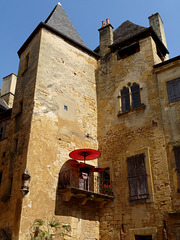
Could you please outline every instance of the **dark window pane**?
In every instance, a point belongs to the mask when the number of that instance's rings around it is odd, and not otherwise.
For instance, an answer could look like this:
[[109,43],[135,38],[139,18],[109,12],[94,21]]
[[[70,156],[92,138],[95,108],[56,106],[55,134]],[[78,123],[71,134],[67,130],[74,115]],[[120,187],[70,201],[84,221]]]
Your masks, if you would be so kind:
[[175,148],[174,146],[174,153],[176,165],[177,174],[179,186],[180,188],[180,146],[176,146]]
[[130,99],[129,92],[129,88],[124,87],[121,91],[121,97],[122,111],[123,112],[130,110]]
[[138,43],[136,44],[135,44],[119,51],[117,55],[117,60],[123,59],[127,58],[127,57],[132,55],[140,51],[139,43]]
[[138,84],[134,83],[131,87],[132,99],[132,108],[136,108],[140,106],[141,104],[140,93],[140,89]]
[[6,128],[6,122],[5,122],[1,124],[0,127],[0,140],[5,138]]
[[0,184],[1,186],[2,178],[2,172],[0,172]]
[[149,235],[145,236],[139,235],[135,235],[135,240],[152,240],[152,236],[151,235],[147,236]]

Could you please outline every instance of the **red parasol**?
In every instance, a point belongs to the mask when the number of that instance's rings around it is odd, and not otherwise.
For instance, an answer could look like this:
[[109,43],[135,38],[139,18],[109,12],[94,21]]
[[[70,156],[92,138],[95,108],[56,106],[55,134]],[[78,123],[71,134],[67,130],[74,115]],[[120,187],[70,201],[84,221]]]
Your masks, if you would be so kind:
[[72,163],[71,166],[75,168],[82,168],[86,165],[84,163],[74,162],[76,163]]
[[78,149],[73,151],[68,155],[72,158],[78,160],[90,160],[100,157],[101,153],[97,150],[91,149]]

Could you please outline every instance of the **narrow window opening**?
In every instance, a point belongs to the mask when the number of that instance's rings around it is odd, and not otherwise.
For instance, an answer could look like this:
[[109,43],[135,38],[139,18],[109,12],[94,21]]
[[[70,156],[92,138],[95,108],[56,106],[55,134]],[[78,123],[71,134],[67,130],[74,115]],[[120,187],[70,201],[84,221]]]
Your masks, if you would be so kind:
[[66,105],[64,105],[64,110],[68,111],[68,106]]
[[0,173],[0,185],[1,187],[2,179],[2,170]]
[[6,155],[6,152],[3,152],[3,157],[7,156]]
[[12,188],[13,178],[12,176],[10,180],[9,191],[9,198],[11,196]]
[[133,109],[136,108],[140,107],[141,103],[140,92],[140,88],[138,84],[134,83],[133,84],[131,87],[132,101],[132,107]]
[[29,53],[28,53],[25,58],[25,69],[27,69],[29,65]]
[[23,100],[22,98],[19,102],[19,113],[22,113],[23,109]]
[[174,153],[176,165],[177,176],[178,182],[178,187],[177,191],[180,192],[180,146],[175,146],[174,149]]
[[17,151],[18,147],[18,138],[15,138],[14,141],[14,151]]
[[145,236],[139,235],[135,235],[135,240],[152,240],[152,235],[143,235]]
[[4,139],[5,138],[6,128],[6,122],[3,122],[0,126],[0,140]]
[[28,68],[29,66],[29,53],[28,53],[23,61],[24,61],[23,64],[23,69],[22,74],[24,74]]
[[0,139],[4,138],[3,137],[3,126],[0,126]]
[[123,112],[130,110],[130,101],[129,88],[125,87],[121,90],[121,97],[122,111]]

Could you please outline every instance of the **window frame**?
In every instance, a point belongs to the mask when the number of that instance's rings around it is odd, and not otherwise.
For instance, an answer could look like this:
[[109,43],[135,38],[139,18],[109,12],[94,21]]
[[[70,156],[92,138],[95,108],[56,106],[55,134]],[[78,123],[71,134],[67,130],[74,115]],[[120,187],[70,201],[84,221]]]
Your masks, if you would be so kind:
[[[176,146],[173,147],[173,148],[175,163],[176,167],[177,179],[178,184],[177,187],[177,191],[180,192],[180,145]],[[179,155],[179,159],[178,157]]]
[[[141,88],[139,83],[135,82],[131,83],[127,83],[129,84],[125,85],[120,89],[118,97],[120,106],[120,111],[119,109],[118,115],[122,115],[131,111],[142,110],[144,110],[146,108],[145,104],[142,103],[141,96],[141,92],[142,88]],[[130,92],[126,94],[122,94],[122,91],[126,89],[130,90],[128,91]],[[133,88],[134,87],[138,87],[138,90],[134,91]],[[126,100],[127,100],[127,103],[123,101]],[[137,96],[138,94],[138,98],[137,100]],[[139,94],[136,93],[138,92]],[[127,107],[128,106],[130,107]]]
[[[180,77],[178,78],[176,78],[172,80],[166,82],[166,86],[167,92],[169,103],[177,102],[180,101]],[[175,93],[176,89],[177,91],[177,96]],[[177,89],[179,89],[179,93],[178,91]],[[173,94],[174,92],[174,96]]]
[[[129,201],[140,200],[144,200],[149,198],[149,193],[148,182],[146,166],[146,159],[145,153],[142,153],[134,155],[127,157],[126,162],[127,160],[127,171],[128,175],[127,180],[128,178],[129,192]],[[143,178],[143,182],[142,180]]]
[[117,60],[119,60],[127,58],[130,56],[131,56],[139,52],[140,52],[140,46],[139,42],[136,42],[138,43],[132,44],[129,46],[125,47],[121,49],[117,52]]

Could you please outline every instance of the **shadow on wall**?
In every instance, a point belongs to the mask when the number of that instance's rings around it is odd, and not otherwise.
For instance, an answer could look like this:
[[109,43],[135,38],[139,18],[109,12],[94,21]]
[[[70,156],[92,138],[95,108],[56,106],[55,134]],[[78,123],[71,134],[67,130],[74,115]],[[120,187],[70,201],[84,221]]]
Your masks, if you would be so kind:
[[[76,164],[78,162],[75,160],[68,160],[62,167],[59,174],[58,184],[56,193],[55,214],[55,215],[64,216],[69,216],[84,219],[84,220],[95,221],[99,220],[99,210],[98,206],[96,207],[95,203],[91,201],[87,201],[87,202],[84,206],[82,200],[83,194],[79,193],[77,198],[76,196],[76,198],[72,196],[69,201],[64,201],[63,197],[63,193],[69,191],[67,190],[71,188],[75,189],[79,189],[80,180],[82,172],[82,169],[78,168],[72,167],[72,164]],[[89,173],[89,182],[91,182],[93,178],[93,173]],[[86,168],[82,168],[85,170],[86,172]],[[89,166],[91,165],[86,165]]]

